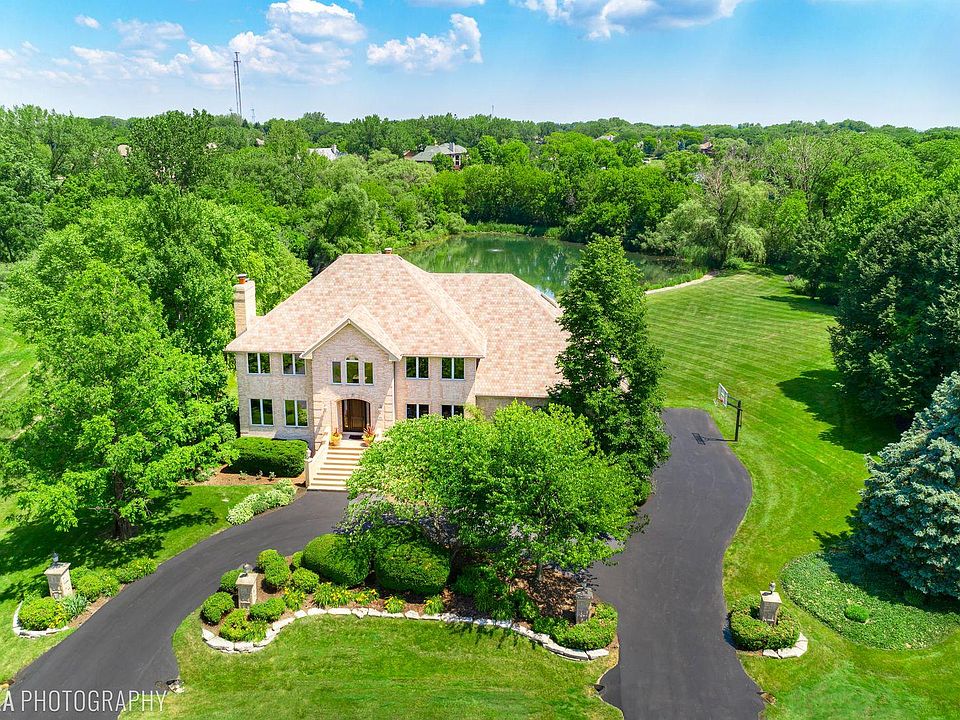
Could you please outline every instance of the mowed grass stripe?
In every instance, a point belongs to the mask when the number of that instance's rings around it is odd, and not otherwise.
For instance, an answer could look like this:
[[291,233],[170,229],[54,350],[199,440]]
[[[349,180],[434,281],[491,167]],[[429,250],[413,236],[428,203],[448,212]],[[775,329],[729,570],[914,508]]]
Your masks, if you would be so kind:
[[[8,299],[0,294],[0,404],[5,407],[22,397],[26,391],[28,375],[35,361],[34,353],[12,326],[12,317],[13,309]],[[13,429],[4,427],[0,415],[0,438],[7,437]]]
[[[828,329],[834,322],[832,308],[793,294],[781,277],[770,274],[744,273],[649,297],[650,333],[664,350],[666,370],[663,384],[667,405],[701,408],[712,414],[725,437],[733,438],[734,410],[716,408],[713,401],[719,381],[744,402],[744,424],[740,443],[730,445],[749,470],[753,480],[753,501],[724,559],[725,591],[729,599],[758,592],[777,577],[782,566],[793,557],[820,549],[826,539],[847,529],[847,517],[855,505],[866,474],[863,454],[874,452],[896,436],[890,424],[861,418],[856,405],[845,400],[836,388],[839,378],[830,354]],[[800,661],[774,662],[745,657],[744,663],[751,675],[779,701],[766,712],[769,718],[862,717],[904,719],[960,718],[960,635],[924,651],[890,652],[855,646],[801,611],[804,632],[811,638],[811,651]]]

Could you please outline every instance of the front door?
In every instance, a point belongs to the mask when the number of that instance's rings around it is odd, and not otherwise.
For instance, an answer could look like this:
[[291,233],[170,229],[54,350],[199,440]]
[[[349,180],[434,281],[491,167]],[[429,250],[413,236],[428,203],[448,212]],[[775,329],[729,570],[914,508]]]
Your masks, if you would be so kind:
[[369,422],[368,409],[368,403],[362,400],[354,399],[342,400],[343,426],[344,432],[350,432],[361,433]]

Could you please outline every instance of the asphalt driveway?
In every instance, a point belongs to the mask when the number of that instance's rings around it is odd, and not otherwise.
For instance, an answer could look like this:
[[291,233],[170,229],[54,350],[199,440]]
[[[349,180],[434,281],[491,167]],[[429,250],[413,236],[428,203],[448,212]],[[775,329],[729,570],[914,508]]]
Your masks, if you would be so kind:
[[287,555],[301,549],[311,539],[329,530],[341,517],[346,501],[346,494],[311,492],[284,508],[256,517],[250,522],[216,534],[162,564],[157,572],[126,587],[72,634],[21,672],[9,690],[14,708],[21,708],[21,693],[31,713],[0,712],[0,717],[61,718],[116,717],[116,712],[105,711],[80,713],[70,710],[51,711],[53,701],[65,703],[69,693],[45,696],[48,704],[45,710],[33,702],[40,690],[83,691],[165,691],[167,682],[178,677],[178,668],[172,650],[171,637],[184,618],[216,590],[221,573],[247,562],[254,563],[259,552],[269,546]]
[[615,566],[598,566],[593,569],[598,594],[619,607],[620,662],[601,681],[606,687],[601,696],[622,710],[626,720],[755,720],[763,708],[757,685],[747,676],[724,635],[726,608],[721,586],[723,554],[751,499],[750,475],[726,445],[711,418],[701,410],[669,409],[663,415],[672,440],[672,458],[655,472],[656,493],[644,509],[651,519],[643,533],[632,538]]
[[[594,568],[598,593],[620,609],[620,664],[603,678],[605,699],[623,710],[626,720],[755,720],[762,709],[758,688],[746,675],[723,634],[725,606],[721,588],[722,556],[749,503],[752,488],[747,472],[730,451],[707,414],[692,410],[667,410],[663,416],[673,440],[671,459],[655,473],[656,493],[644,509],[651,521],[643,533],[633,538],[615,566]],[[289,506],[213,536],[162,564],[156,573],[127,587],[70,636],[21,672],[9,692],[16,708],[22,698],[42,690],[162,691],[179,674],[171,646],[172,635],[184,618],[215,590],[221,573],[255,559],[257,552],[270,546],[287,555],[303,547],[312,537],[327,531],[339,520],[346,500],[343,494],[309,493]],[[0,711],[0,717],[62,718],[115,717],[115,712],[53,712],[49,709],[27,715]]]

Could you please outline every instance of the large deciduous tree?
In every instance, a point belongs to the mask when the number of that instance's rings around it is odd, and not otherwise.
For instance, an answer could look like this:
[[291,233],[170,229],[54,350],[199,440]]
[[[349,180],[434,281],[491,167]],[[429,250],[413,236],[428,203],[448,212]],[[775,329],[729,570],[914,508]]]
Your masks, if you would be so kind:
[[662,353],[650,340],[647,330],[645,300],[638,270],[626,257],[620,242],[613,238],[598,238],[585,245],[579,264],[571,274],[567,290],[559,296],[563,312],[559,323],[569,335],[568,344],[556,360],[563,379],[551,392],[552,398],[586,418],[599,445],[605,452],[620,458],[637,477],[637,494],[642,497],[649,490],[648,478],[654,467],[668,454],[669,440],[663,430],[660,414],[662,408],[658,384],[662,369]]
[[145,189],[154,184],[167,184],[186,191],[195,187],[207,173],[212,153],[208,145],[212,140],[212,117],[205,111],[194,110],[191,116],[179,111],[170,111],[161,115],[130,120],[130,158],[131,166]]
[[146,288],[135,285],[116,269],[95,260],[77,274],[65,267],[59,292],[48,299],[53,308],[45,324],[27,326],[27,336],[36,348],[38,363],[31,375],[29,394],[23,406],[24,431],[12,444],[10,455],[21,503],[30,511],[51,519],[59,530],[77,526],[81,516],[93,511],[110,514],[116,537],[126,540],[149,514],[152,499],[159,493],[168,492],[181,480],[194,478],[214,461],[217,445],[234,434],[231,426],[222,424],[225,400],[208,400],[203,391],[203,358],[180,350],[169,338],[158,304],[150,299]]
[[918,414],[900,440],[887,446],[881,453],[878,461],[870,461],[870,475],[855,517],[855,541],[868,559],[891,569],[912,587],[925,593],[960,597],[960,373],[955,372],[944,380],[937,389],[928,408]]
[[863,242],[849,261],[844,275],[837,327],[831,331],[831,345],[846,388],[868,411],[881,416],[910,415],[924,407],[942,376],[960,366],[960,196],[952,196],[885,222]]

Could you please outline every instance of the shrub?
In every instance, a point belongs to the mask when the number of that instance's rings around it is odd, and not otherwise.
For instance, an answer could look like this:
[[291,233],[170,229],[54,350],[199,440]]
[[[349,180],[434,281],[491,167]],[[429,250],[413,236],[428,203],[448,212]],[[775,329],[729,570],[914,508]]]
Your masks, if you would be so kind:
[[230,593],[236,593],[237,589],[237,580],[243,571],[239,569],[235,569],[224,573],[221,578],[219,587],[220,591]]
[[353,598],[354,602],[360,605],[367,605],[375,601],[379,598],[379,594],[377,590],[373,588],[365,588],[353,592]]
[[576,625],[565,623],[557,626],[551,634],[552,639],[558,644],[567,648],[579,650],[594,650],[606,647],[613,641],[616,631],[616,623],[608,620],[604,620],[594,617],[584,622]]
[[395,545],[379,551],[374,558],[374,566],[378,582],[387,589],[403,592],[409,591],[421,595],[431,595],[439,593],[445,585],[450,573],[450,563],[448,555],[440,548],[423,540],[419,540]]
[[244,472],[253,475],[269,475],[273,472],[274,476],[291,478],[298,476],[303,472],[307,448],[306,442],[298,440],[276,440],[254,437],[240,437],[230,443],[229,452],[236,458],[229,466],[230,472]]
[[852,621],[860,623],[866,623],[870,617],[870,611],[862,605],[853,603],[846,606],[844,610],[844,614],[846,618]]
[[237,525],[247,522],[256,515],[271,509],[288,505],[294,498],[297,492],[289,482],[284,481],[277,484],[268,490],[250,495],[243,499],[228,512],[226,518],[229,523]]
[[291,556],[290,566],[293,571],[300,568],[302,564],[302,559],[303,551],[297,551]]
[[439,615],[445,611],[445,606],[443,598],[441,595],[434,595],[426,600],[424,611],[425,614],[434,615]]
[[256,567],[262,571],[264,571],[269,562],[284,559],[276,549],[267,549],[260,552],[257,557]]
[[314,592],[319,584],[319,578],[317,574],[312,571],[305,568],[299,568],[293,571],[289,583],[291,587],[302,591],[307,594]]
[[301,609],[306,599],[306,594],[301,590],[300,590],[289,587],[284,590],[283,599],[285,606],[292,611],[295,611]]
[[924,593],[913,588],[908,587],[903,592],[904,601],[909,605],[919,608],[923,606],[926,603],[927,597]]
[[120,584],[115,574],[108,570],[98,570],[94,571],[85,571],[81,573],[74,583],[76,591],[94,602],[101,597],[110,597],[119,592]]
[[89,602],[85,596],[81,594],[75,594],[70,596],[65,597],[60,600],[60,604],[69,619],[71,620],[77,617],[87,609]]
[[201,609],[201,617],[210,624],[217,624],[223,617],[223,616],[235,609],[234,599],[229,593],[221,592],[216,592],[205,600]]
[[315,538],[303,549],[302,566],[335,583],[347,586],[359,585],[370,574],[370,557],[369,550],[361,545],[349,542],[343,535],[327,534]]
[[153,560],[149,558],[137,558],[116,569],[114,572],[119,582],[125,584],[133,582],[155,572],[157,568],[157,563]]
[[26,600],[19,609],[19,623],[25,630],[38,631],[59,628],[65,625],[68,620],[68,615],[65,609],[53,597],[37,597]]
[[263,567],[263,581],[264,585],[268,590],[277,591],[285,587],[289,581],[291,576],[290,570],[284,557],[276,556],[278,557],[269,557]]
[[730,618],[731,634],[735,645],[740,649],[754,651],[766,649],[778,649],[792,647],[797,641],[799,634],[799,625],[787,608],[780,607],[778,624],[774,626],[769,625],[761,620],[759,614],[759,601],[747,597],[735,602],[731,609]]
[[497,579],[495,571],[488,566],[474,565],[463,567],[452,586],[453,591],[462,595],[473,596],[479,586],[486,581]]
[[229,613],[223,621],[220,628],[220,636],[226,640],[236,642],[256,642],[264,639],[266,635],[267,625],[266,621],[249,619],[246,610],[236,609]]
[[386,612],[395,614],[403,612],[405,606],[405,602],[402,599],[392,595],[385,600],[384,605]]
[[274,622],[282,616],[286,608],[283,598],[276,597],[251,605],[248,616],[251,621],[262,621],[270,623]]
[[354,594],[347,588],[343,586],[330,583],[322,583],[317,588],[314,594],[314,600],[317,605],[321,607],[341,607],[347,605],[355,599]]
[[528,593],[522,589],[518,589],[511,592],[509,596],[515,610],[516,616],[530,623],[540,616],[540,612],[538,607],[535,602],[531,599]]
[[478,582],[474,596],[474,605],[479,612],[498,619],[507,619],[513,616],[514,608],[509,596],[509,588],[507,584],[494,575],[489,575]]
[[552,636],[557,629],[568,624],[565,620],[558,618],[547,616],[542,616],[532,621],[532,628],[534,632]]

